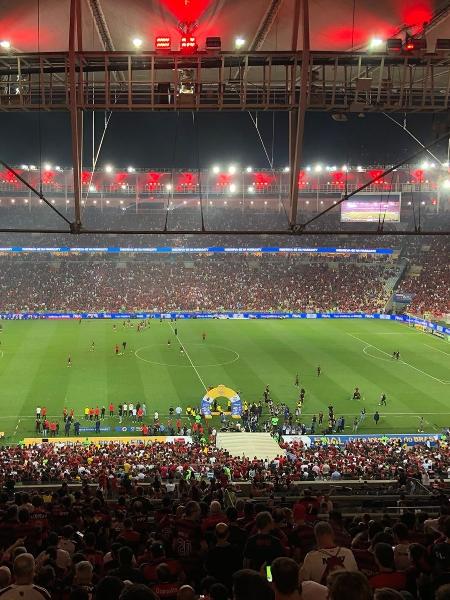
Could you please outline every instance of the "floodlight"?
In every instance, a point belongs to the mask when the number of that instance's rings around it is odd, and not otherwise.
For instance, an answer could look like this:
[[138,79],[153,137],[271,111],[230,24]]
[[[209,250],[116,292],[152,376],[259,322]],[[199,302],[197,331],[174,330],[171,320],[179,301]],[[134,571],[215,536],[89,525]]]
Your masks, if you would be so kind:
[[9,50],[11,48],[11,44],[10,41],[6,40],[2,40],[1,42],[0,40],[0,47],[6,50]]
[[220,167],[218,165],[214,165],[212,169],[212,170],[214,174],[218,174],[220,171]]
[[91,184],[89,187],[89,191],[91,192],[95,192],[96,190],[96,186]]
[[255,188],[252,186],[248,186],[247,190],[249,193],[253,193],[255,192]]
[[382,47],[384,43],[384,42],[381,38],[377,37],[374,37],[370,40],[369,45],[369,49],[373,51],[374,50],[380,50]]
[[50,163],[45,163],[44,166],[44,170],[46,171],[50,171],[52,167]]
[[127,169],[128,173],[132,173],[135,172],[135,168],[131,166],[130,165]]
[[285,167],[284,168],[284,172],[286,173],[290,172],[290,168],[291,167],[287,166]]
[[450,189],[450,179],[447,179],[442,182],[442,187],[446,189]]
[[143,40],[141,38],[135,37],[132,41],[134,47],[136,48],[140,48],[142,46],[143,42]]
[[165,186],[167,191],[171,191],[172,189],[172,184],[168,183],[170,184],[166,184],[166,186]]
[[228,169],[228,173],[231,174],[235,174],[237,169],[235,165],[230,165]]
[[106,165],[105,170],[108,173],[112,173],[113,171],[113,167],[110,165]]
[[237,188],[236,184],[232,183],[231,185],[230,183],[229,189],[230,193],[235,193],[237,189]]
[[235,47],[236,49],[240,49],[244,47],[246,43],[246,40],[240,36],[239,36],[235,38]]
[[314,167],[314,171],[317,173],[320,173],[322,171],[323,167],[319,164]]
[[246,168],[246,172],[248,173],[251,173],[253,170],[251,166],[249,166]]

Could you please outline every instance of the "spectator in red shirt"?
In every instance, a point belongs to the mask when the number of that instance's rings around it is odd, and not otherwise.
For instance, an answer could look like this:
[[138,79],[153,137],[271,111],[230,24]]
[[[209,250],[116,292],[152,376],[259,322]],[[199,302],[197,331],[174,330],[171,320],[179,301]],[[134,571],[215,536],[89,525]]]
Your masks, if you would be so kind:
[[114,416],[114,404],[111,402],[109,405],[109,414],[110,416]]
[[369,583],[372,589],[385,588],[385,587],[401,591],[406,589],[406,576],[404,572],[395,571],[394,551],[391,545],[384,543],[379,543],[375,545],[374,550],[375,560],[378,567],[378,573],[369,579]]

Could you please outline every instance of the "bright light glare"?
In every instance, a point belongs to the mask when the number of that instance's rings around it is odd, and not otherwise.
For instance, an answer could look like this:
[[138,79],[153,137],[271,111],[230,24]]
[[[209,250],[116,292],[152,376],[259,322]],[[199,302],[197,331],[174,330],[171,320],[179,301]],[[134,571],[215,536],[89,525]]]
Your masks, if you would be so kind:
[[450,179],[446,179],[448,180],[444,180],[442,184],[442,187],[446,189],[450,189]]
[[251,173],[253,169],[251,168],[253,167],[249,166],[246,168],[246,172],[249,173]]
[[140,38],[136,37],[134,38],[133,38],[132,42],[135,48],[140,48],[142,46],[143,42],[144,41]]
[[214,165],[212,169],[212,171],[214,174],[218,174],[220,171],[220,167],[218,165]]
[[11,44],[10,41],[6,40],[2,40],[1,42],[0,40],[0,47],[7,50],[11,48]]
[[25,199],[24,202],[26,204],[28,204],[28,199]]
[[171,191],[172,189],[172,184],[168,183],[170,184],[166,184],[166,186],[165,186],[167,191]]
[[132,173],[135,172],[135,168],[131,166],[130,165],[127,169],[128,173]]
[[291,167],[287,166],[285,167],[284,168],[284,172],[286,173],[290,172],[290,168]]
[[127,187],[127,185],[126,184],[122,184],[121,187],[121,189],[125,190]]
[[96,186],[94,185],[90,185],[89,187],[89,191],[91,192],[95,192],[96,190]]
[[360,165],[357,166],[357,171],[360,172],[364,171],[363,170],[363,167]]
[[378,37],[374,37],[370,40],[369,45],[369,49],[373,50],[380,49],[384,43],[382,39]]
[[38,168],[34,165],[30,165],[29,168],[29,169],[34,171],[35,170]]
[[28,165],[21,165],[21,169],[24,170],[29,170],[29,169]]
[[323,169],[323,167],[319,164],[314,167],[314,171],[317,173],[320,173]]
[[255,192],[255,188],[252,186],[248,186],[247,190],[249,193],[253,193]]
[[429,166],[428,160],[427,162],[426,160],[421,163],[421,168],[424,170],[428,169],[430,165]]
[[309,166],[307,166],[306,169],[307,172],[310,172],[311,171],[311,167]]
[[62,169],[60,166],[56,166],[55,169],[55,170],[59,172],[63,170]]
[[235,174],[237,169],[235,165],[230,165],[228,169],[228,173],[231,174]]
[[45,163],[44,166],[44,170],[46,171],[50,171],[52,167],[50,163]]
[[231,185],[230,183],[229,189],[230,193],[235,193],[237,188],[236,185],[237,184],[232,183]]
[[240,49],[243,48],[244,45],[245,47],[246,41],[243,37],[239,36],[235,38],[235,47],[236,49]]
[[345,172],[349,171],[348,170],[348,166],[347,165],[343,165],[342,167],[342,171]]
[[108,173],[112,173],[113,169],[114,168],[110,165],[106,165],[105,170]]

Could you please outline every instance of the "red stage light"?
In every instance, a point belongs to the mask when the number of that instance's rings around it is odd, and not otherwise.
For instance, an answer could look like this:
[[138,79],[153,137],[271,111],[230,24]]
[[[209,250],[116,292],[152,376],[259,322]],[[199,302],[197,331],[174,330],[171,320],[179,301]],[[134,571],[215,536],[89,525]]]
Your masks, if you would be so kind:
[[196,36],[182,36],[180,42],[180,48],[181,52],[190,53],[196,52],[197,48]]
[[89,184],[91,177],[91,173],[88,171],[82,171],[81,176],[81,181],[83,185],[85,185]]
[[157,36],[155,39],[155,49],[158,50],[171,50],[171,37],[169,36]]

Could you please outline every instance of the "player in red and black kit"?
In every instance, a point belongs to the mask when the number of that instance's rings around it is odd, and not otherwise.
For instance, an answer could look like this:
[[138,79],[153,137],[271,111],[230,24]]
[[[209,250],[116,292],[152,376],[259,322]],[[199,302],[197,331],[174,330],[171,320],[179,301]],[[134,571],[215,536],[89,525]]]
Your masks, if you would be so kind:
[[116,356],[118,356],[120,352],[119,346],[117,343],[115,346],[115,352]]

